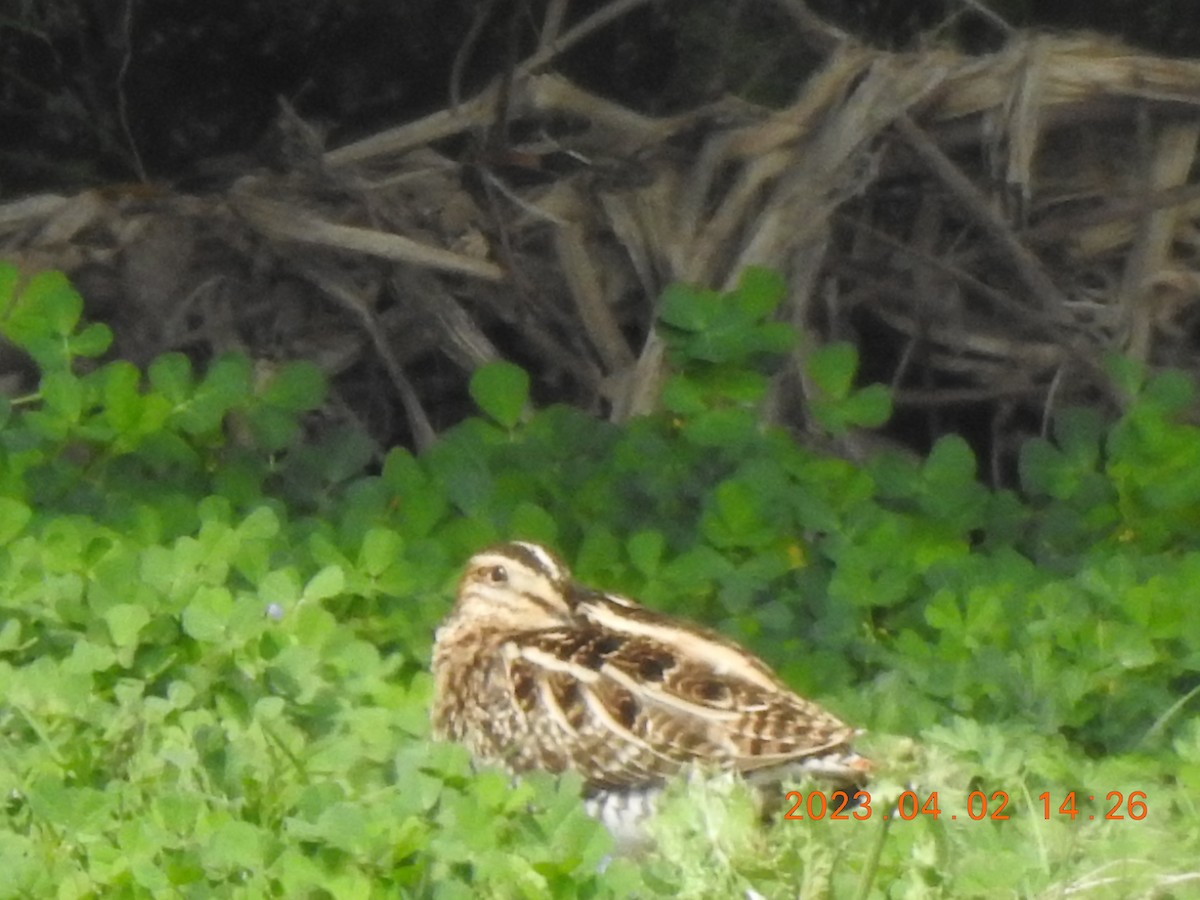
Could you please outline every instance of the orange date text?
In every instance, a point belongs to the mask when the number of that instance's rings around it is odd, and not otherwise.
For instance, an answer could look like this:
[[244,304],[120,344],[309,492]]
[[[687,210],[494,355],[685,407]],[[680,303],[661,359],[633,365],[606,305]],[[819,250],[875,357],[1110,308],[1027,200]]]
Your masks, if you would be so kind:
[[[827,795],[822,791],[788,791],[784,797],[788,807],[783,817],[790,820],[803,820],[862,821],[875,818],[909,821],[919,818],[982,821],[1004,821],[1010,819],[1012,811],[1009,794],[1002,790],[988,792],[977,790],[968,793],[961,808],[943,808],[937,791],[905,791],[885,810],[873,806],[871,794],[863,789],[853,792],[837,790]],[[1090,811],[1079,807],[1086,801],[1096,802],[1099,798],[1095,794],[1079,797],[1072,791],[1060,796],[1045,792],[1039,795],[1040,804],[1035,808],[1047,821],[1053,817],[1117,820],[1126,819],[1140,821],[1148,815],[1147,796],[1143,791],[1111,791],[1103,796],[1103,805]]]

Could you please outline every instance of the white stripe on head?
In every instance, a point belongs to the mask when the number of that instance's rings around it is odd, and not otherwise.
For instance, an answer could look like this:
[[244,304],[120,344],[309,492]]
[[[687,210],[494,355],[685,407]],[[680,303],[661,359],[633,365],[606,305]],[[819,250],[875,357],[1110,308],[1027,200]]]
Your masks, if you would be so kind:
[[514,541],[511,546],[518,547],[525,551],[538,565],[550,579],[559,583],[569,577],[569,573],[562,562],[553,554],[541,545],[530,542]]

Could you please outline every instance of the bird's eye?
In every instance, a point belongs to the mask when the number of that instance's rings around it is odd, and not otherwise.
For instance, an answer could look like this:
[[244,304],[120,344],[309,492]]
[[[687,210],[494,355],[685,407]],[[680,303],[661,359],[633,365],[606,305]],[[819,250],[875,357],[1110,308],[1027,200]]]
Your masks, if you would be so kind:
[[495,584],[502,584],[508,581],[508,574],[504,566],[497,565],[488,568],[484,573],[488,580]]

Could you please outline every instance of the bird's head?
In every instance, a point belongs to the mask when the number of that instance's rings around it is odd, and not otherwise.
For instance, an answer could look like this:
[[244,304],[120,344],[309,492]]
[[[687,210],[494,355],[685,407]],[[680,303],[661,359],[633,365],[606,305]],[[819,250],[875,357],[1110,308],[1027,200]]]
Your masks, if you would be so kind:
[[571,578],[569,569],[556,555],[538,544],[515,541],[496,545],[473,555],[468,561],[459,583],[456,602],[448,621],[465,628],[494,628],[505,631],[526,631],[565,625],[571,621],[572,613],[569,603]]

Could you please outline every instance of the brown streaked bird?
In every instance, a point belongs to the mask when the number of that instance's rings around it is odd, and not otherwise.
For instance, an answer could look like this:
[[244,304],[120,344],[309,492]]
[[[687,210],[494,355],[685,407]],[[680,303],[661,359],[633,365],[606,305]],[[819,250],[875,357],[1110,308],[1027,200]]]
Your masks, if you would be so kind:
[[716,632],[649,610],[630,599],[579,585],[561,560],[543,546],[512,541],[483,551],[468,560],[454,607],[437,631],[433,662],[435,686],[432,720],[434,736],[463,743],[477,762],[500,764],[514,773],[538,769],[556,773],[576,770],[584,780],[587,810],[602,821],[622,843],[637,843],[642,822],[667,778],[688,771],[734,772],[765,784],[805,773],[851,790],[864,783],[871,763],[850,749],[856,730],[792,691],[759,659]]

